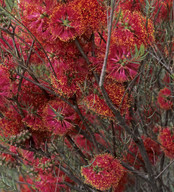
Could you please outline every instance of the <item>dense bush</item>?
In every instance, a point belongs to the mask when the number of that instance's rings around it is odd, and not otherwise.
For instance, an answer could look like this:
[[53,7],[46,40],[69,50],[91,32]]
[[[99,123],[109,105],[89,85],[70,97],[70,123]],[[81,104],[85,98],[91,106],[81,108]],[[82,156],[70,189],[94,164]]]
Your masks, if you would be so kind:
[[13,0],[1,0],[0,15],[0,128],[0,160],[1,164],[0,187],[5,190],[26,192],[33,191],[47,192],[70,191],[84,191],[133,192],[137,191],[174,192],[174,173],[173,169],[174,155],[174,115],[173,111],[174,91],[174,68],[173,64],[174,46],[174,5],[172,0],[119,0],[21,0],[17,2]]

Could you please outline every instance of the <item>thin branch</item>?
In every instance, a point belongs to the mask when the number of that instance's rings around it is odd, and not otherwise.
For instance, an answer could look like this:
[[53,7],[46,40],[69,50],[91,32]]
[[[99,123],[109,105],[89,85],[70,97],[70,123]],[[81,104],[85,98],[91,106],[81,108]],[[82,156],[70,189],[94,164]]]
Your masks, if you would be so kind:
[[116,139],[115,129],[113,125],[113,121],[111,120],[112,133],[113,147],[113,153],[115,158],[116,156],[116,143],[115,139]]
[[75,39],[75,43],[78,49],[87,63],[89,66],[90,62],[88,58],[84,52],[77,38]]
[[135,169],[134,167],[130,166],[127,164],[123,162],[121,162],[122,166],[124,167],[131,172],[140,177],[144,180],[149,183],[149,179],[148,175],[142,172]]
[[67,138],[69,142],[73,147],[76,151],[82,158],[86,164],[87,166],[88,163],[87,158],[83,153],[81,150],[72,139],[69,135],[66,135],[66,139]]
[[109,51],[110,46],[111,34],[113,22],[114,11],[115,5],[116,0],[112,0],[111,11],[110,15],[110,19],[108,27],[108,35],[106,47],[105,56],[103,65],[102,70],[100,77],[99,86],[101,87],[103,85],[106,71],[107,62]]
[[171,166],[174,162],[174,160],[172,160],[159,174],[155,177],[155,179],[159,179],[157,178],[159,177]]
[[50,60],[45,50],[42,45],[38,40],[28,28],[23,24],[22,23],[19,19],[18,19],[12,14],[8,11],[2,7],[1,7],[3,10],[4,11],[8,14],[6,15],[11,15],[9,16],[15,20],[13,21],[15,21],[20,25],[25,28],[34,39],[35,40],[36,40],[41,47],[41,48],[43,51],[49,63],[55,77],[57,77],[57,76]]

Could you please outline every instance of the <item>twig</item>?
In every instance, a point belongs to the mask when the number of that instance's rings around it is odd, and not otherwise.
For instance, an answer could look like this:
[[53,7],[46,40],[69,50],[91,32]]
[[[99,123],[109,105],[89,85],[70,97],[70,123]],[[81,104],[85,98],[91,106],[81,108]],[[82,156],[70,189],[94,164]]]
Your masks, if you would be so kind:
[[75,39],[75,43],[80,52],[89,66],[90,62],[88,58],[84,52],[77,38]]
[[113,153],[115,158],[116,156],[116,143],[115,139],[116,139],[115,129],[113,125],[113,121],[111,120],[112,133],[113,145]]
[[132,167],[127,164],[123,162],[121,162],[122,166],[126,168],[126,169],[130,171],[136,175],[140,177],[147,182],[149,182],[149,178],[147,174],[144,174],[144,173],[137,170],[133,167]]
[[103,65],[102,70],[100,77],[99,86],[101,87],[103,84],[105,76],[106,70],[107,62],[109,51],[111,37],[111,33],[112,29],[113,19],[115,4],[116,1],[114,0],[112,0],[111,11],[110,15],[110,19],[108,27],[108,35],[106,47],[105,56]]
[[87,163],[88,165],[87,157],[85,156],[81,150],[72,139],[69,135],[66,135],[66,139],[67,138],[69,142],[80,156],[82,157],[86,165]]
[[159,179],[157,178],[160,177],[168,168],[174,161],[173,159],[160,173],[155,177],[155,179]]
[[35,40],[36,40],[41,47],[41,48],[43,51],[49,63],[55,77],[57,77],[57,76],[50,60],[45,50],[42,45],[38,40],[27,27],[23,24],[22,23],[22,22],[18,20],[20,19],[18,19],[12,14],[8,11],[2,7],[1,7],[3,10],[4,11],[8,14],[6,15],[11,15],[9,16],[15,20],[13,21],[15,21],[20,25],[25,28],[34,39]]

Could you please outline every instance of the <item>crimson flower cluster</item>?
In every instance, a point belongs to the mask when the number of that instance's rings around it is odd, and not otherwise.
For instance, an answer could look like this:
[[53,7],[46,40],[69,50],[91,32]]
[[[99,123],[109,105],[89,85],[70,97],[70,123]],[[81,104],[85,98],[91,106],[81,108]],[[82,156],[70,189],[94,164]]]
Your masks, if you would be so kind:
[[[119,0],[114,7],[110,6],[113,1],[95,0],[19,0],[12,10],[4,1],[0,1],[1,9],[11,11],[12,16],[0,14],[0,138],[0,142],[5,146],[1,154],[1,159],[14,167],[18,167],[22,161],[28,171],[26,177],[19,173],[19,180],[23,183],[27,181],[28,185],[22,184],[20,188],[22,192],[30,191],[53,192],[58,192],[63,190],[69,192],[71,188],[76,190],[82,184],[92,190],[123,192],[130,184],[134,185],[137,181],[129,182],[130,170],[136,174],[141,170],[148,171],[145,161],[147,157],[152,166],[158,165],[162,152],[166,157],[174,158],[174,146],[173,125],[170,118],[173,111],[173,75],[169,67],[161,64],[164,59],[155,55],[160,51],[164,53],[164,58],[167,58],[173,54],[173,47],[168,52],[167,47],[153,45],[159,44],[160,39],[165,42],[164,36],[165,32],[158,30],[158,26],[168,22],[173,16],[173,10],[172,0],[156,0],[152,1],[140,0]],[[99,87],[99,80],[102,75],[102,69],[105,58],[107,60],[106,65],[103,85]],[[165,77],[162,81],[158,78],[161,71]],[[173,46],[173,37],[167,36],[166,41],[170,39]],[[113,8],[113,20],[111,29],[110,22]],[[141,148],[146,151],[146,158],[142,154]],[[152,66],[152,63],[157,57],[158,61]],[[168,63],[173,63],[170,59]],[[18,159],[22,159],[19,164]],[[149,59],[152,54],[153,58]]]

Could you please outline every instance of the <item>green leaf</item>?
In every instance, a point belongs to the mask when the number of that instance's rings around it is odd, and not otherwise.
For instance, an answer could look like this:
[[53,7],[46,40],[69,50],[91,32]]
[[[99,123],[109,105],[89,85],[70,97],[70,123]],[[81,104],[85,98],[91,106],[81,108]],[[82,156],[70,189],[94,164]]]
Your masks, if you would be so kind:
[[6,7],[7,11],[11,12],[15,4],[15,0],[5,0]]
[[144,55],[145,49],[143,44],[141,44],[140,48],[139,52],[140,50],[140,54],[141,56]]

